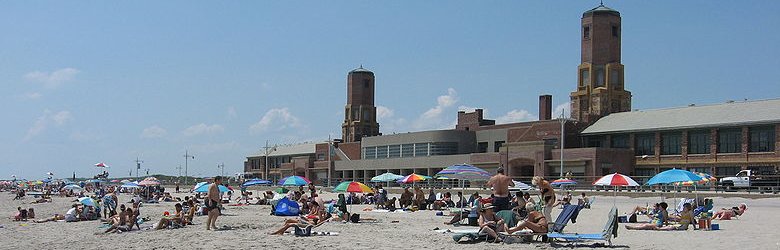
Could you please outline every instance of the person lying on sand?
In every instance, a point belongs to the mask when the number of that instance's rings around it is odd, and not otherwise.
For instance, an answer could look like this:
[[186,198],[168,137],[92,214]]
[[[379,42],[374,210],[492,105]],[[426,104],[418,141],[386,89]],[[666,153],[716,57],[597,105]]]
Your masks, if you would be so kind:
[[311,226],[316,227],[327,221],[332,218],[330,213],[326,213],[324,209],[319,209],[319,205],[315,202],[316,203],[312,203],[313,208],[310,210],[315,211],[319,211],[319,214],[309,214],[301,217],[297,219],[288,219],[284,221],[284,224],[280,229],[268,234],[273,235],[282,235],[290,228],[296,226],[303,228],[304,227]]
[[713,216],[713,219],[718,220],[731,220],[732,217],[740,216],[743,215],[747,208],[745,203],[741,203],[738,207],[733,207],[730,209],[723,208],[715,213]]
[[653,216],[653,220],[649,223],[646,223],[638,225],[626,225],[626,229],[633,230],[658,230],[666,224],[668,216],[667,207],[668,209],[668,203],[664,202],[659,203],[660,210]]

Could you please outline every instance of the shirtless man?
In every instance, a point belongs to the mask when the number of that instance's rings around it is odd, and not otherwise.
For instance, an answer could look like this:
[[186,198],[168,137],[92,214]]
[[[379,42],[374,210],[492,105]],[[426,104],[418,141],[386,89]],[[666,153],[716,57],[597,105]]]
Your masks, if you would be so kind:
[[216,231],[217,228],[215,224],[216,220],[220,213],[219,205],[221,204],[222,200],[220,196],[219,187],[217,186],[221,185],[222,180],[222,176],[216,176],[213,183],[209,186],[206,202],[206,208],[208,215],[207,223],[206,224],[207,230],[215,229]]
[[493,196],[493,202],[492,204],[495,208],[496,212],[510,209],[510,198],[509,187],[514,185],[514,183],[510,177],[504,175],[504,170],[501,166],[497,171],[497,174],[490,178],[486,185],[492,188]]

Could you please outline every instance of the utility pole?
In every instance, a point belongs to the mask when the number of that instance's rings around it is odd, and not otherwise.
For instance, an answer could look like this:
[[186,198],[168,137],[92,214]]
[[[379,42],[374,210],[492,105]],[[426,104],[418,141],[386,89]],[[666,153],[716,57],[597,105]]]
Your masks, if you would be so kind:
[[141,168],[141,163],[145,162],[144,161],[139,159],[138,156],[135,161],[136,165],[136,179],[138,179],[139,174],[138,172]]
[[221,170],[221,175],[219,176],[224,176],[224,163],[220,163],[222,164],[218,164],[217,167],[218,168],[222,169]]
[[264,147],[262,147],[265,151],[264,157],[265,159],[265,165],[264,174],[264,178],[270,180],[269,175],[269,170],[270,168],[268,164],[269,164],[268,157],[271,152],[275,151],[277,147],[276,146],[270,147],[268,143],[268,141],[267,139]]
[[194,155],[190,155],[186,149],[185,151],[185,155],[183,156],[185,159],[185,174],[184,185],[186,186],[188,182],[188,161],[190,158],[194,159],[195,157]]

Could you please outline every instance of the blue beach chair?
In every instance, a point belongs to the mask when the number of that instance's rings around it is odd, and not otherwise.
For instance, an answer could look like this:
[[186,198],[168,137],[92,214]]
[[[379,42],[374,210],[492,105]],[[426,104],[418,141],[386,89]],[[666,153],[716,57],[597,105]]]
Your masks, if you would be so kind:
[[591,234],[583,234],[571,233],[567,234],[556,232],[548,233],[547,236],[550,239],[560,239],[569,242],[599,241],[607,241],[610,246],[612,245],[611,240],[613,237],[617,237],[618,226],[617,223],[617,208],[613,207],[609,213],[607,222],[604,227],[603,231],[601,233]]

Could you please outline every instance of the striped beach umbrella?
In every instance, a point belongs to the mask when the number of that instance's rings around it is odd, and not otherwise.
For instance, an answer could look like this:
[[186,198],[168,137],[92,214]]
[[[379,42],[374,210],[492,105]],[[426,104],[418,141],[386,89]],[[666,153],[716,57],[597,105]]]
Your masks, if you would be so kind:
[[350,181],[346,181],[337,185],[333,190],[335,192],[342,192],[363,193],[369,193],[374,191],[371,188],[364,184],[360,182]]
[[403,178],[398,180],[397,182],[399,183],[403,183],[407,184],[412,183],[419,181],[430,179],[432,178],[430,176],[420,175],[413,173],[409,175],[408,175]]
[[618,173],[614,173],[602,177],[594,182],[593,185],[598,186],[640,186],[636,181],[629,177]]
[[444,177],[449,179],[470,180],[485,180],[490,179],[492,175],[488,172],[480,168],[471,165],[465,164],[459,164],[450,166],[438,172],[436,175],[437,178]]
[[289,176],[282,179],[278,182],[278,185],[287,186],[300,186],[309,184],[311,181],[305,177],[299,176]]
[[550,184],[554,186],[567,185],[574,185],[578,183],[576,181],[571,179],[561,178],[562,179],[558,179],[551,182]]

